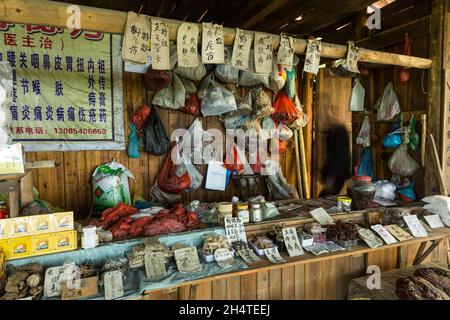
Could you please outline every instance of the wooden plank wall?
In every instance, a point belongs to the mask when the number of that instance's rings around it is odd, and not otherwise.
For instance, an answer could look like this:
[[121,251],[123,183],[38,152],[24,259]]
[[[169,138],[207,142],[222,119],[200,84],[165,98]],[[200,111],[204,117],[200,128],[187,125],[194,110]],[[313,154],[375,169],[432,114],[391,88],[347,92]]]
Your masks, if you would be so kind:
[[[402,249],[398,248],[362,255],[280,268],[275,270],[258,272],[241,276],[237,275],[224,279],[201,283],[197,286],[195,295],[189,294],[193,286],[189,285],[170,290],[155,291],[145,296],[145,299],[158,300],[186,300],[190,299],[207,300],[232,300],[236,299],[245,300],[323,300],[340,300],[347,299],[348,293],[348,285],[351,280],[365,275],[366,270],[369,265],[378,265],[383,272],[402,266],[411,266],[419,245],[409,245]],[[447,243],[444,239],[436,249],[423,263],[433,262],[447,264]]]
[[[57,167],[50,169],[33,170],[34,184],[40,194],[40,198],[63,209],[72,210],[80,217],[86,216],[90,211],[92,199],[91,175],[96,167],[113,159],[125,165],[133,174],[135,179],[130,181],[131,193],[146,197],[160,170],[164,157],[153,156],[141,150],[139,159],[132,159],[128,158],[126,151],[79,151],[75,152],[33,152],[27,153],[27,161],[54,159]],[[140,106],[144,104],[150,105],[154,93],[146,90],[143,75],[123,72],[124,119],[128,138],[128,126],[129,116]],[[171,111],[158,108],[159,114],[169,136],[173,130],[180,128],[187,128],[195,118],[179,111]],[[230,200],[232,195],[238,193],[231,182],[226,192],[208,191],[201,189],[188,194],[183,194],[184,200],[195,199],[208,202]],[[296,186],[294,151],[293,139],[287,142],[287,153],[280,156],[280,164],[289,182]],[[218,128],[223,130],[223,124],[215,117],[203,118],[203,125],[204,129]],[[248,89],[228,85],[229,89],[233,90],[242,97],[247,93]],[[266,91],[271,98],[275,99],[275,95],[269,91]],[[205,174],[206,166],[201,166],[200,171]]]

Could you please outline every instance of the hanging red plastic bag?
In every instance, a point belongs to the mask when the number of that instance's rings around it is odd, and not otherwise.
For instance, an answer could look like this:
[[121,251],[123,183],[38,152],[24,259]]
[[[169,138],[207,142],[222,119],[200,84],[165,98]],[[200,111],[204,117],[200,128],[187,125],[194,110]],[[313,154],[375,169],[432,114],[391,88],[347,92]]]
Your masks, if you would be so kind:
[[151,110],[149,106],[148,105],[144,105],[140,107],[139,107],[137,111],[131,116],[131,122],[135,125],[136,129],[138,132],[142,132],[145,123],[149,117]]
[[296,107],[293,101],[286,95],[285,91],[280,91],[277,95],[276,99],[273,105],[274,109],[274,113],[270,116],[275,120],[281,122],[285,122],[289,123],[294,121],[298,119],[299,117],[298,109]]
[[232,171],[238,171],[243,170],[244,166],[239,156],[238,155],[238,151],[236,146],[234,146],[232,151],[227,151],[225,160],[224,164],[226,168]]
[[172,153],[173,152],[169,152],[166,156],[164,163],[159,176],[157,182],[158,187],[163,191],[172,194],[180,194],[184,190],[189,188],[191,184],[191,180],[188,173],[186,171],[180,178],[176,174],[179,165],[174,164],[171,157]]
[[171,81],[171,75],[168,71],[158,70],[154,70],[151,65],[147,69],[145,76],[145,82],[147,89],[151,90],[152,91],[158,91],[168,87]]
[[202,115],[200,111],[200,101],[197,96],[196,94],[193,94],[186,99],[184,107],[179,110],[190,114],[191,114],[197,117],[201,117]]

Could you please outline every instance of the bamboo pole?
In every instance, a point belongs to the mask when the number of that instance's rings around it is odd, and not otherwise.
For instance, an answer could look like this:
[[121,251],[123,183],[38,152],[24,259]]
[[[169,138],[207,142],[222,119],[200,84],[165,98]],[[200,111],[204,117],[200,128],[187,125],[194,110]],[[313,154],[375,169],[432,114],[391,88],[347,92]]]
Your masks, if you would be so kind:
[[427,128],[427,118],[426,114],[422,114],[424,115],[421,115],[421,125],[422,129],[421,136],[421,158],[422,166],[425,167],[426,146]]
[[441,164],[439,158],[434,138],[432,134],[431,135],[430,133],[429,138],[431,149],[431,156],[434,163],[437,176],[437,178],[439,186],[439,191],[441,195],[448,196],[448,192],[445,185],[445,181]]
[[299,133],[299,140],[300,146],[299,146],[301,158],[301,173],[303,185],[304,195],[306,199],[310,199],[310,194],[308,176],[307,172],[305,144],[304,141],[303,128],[299,128],[301,129],[297,130]]
[[[69,17],[72,13],[69,9],[70,4],[61,2],[42,0],[0,0],[0,21],[14,23],[53,26],[65,28]],[[127,17],[127,13],[108,9],[104,9],[86,6],[78,6],[81,12],[80,19],[81,29],[85,30],[121,34],[123,34]],[[432,60],[428,59],[360,48],[360,57],[359,61],[380,64],[400,66],[410,68],[429,69],[432,65]],[[347,46],[327,43],[322,43],[322,52],[321,56],[324,58],[341,59],[346,57],[347,51]],[[178,28],[183,21],[180,21],[155,17],[166,22],[169,26],[170,30],[169,35],[170,40],[176,41]],[[306,52],[307,40],[295,38],[294,41],[295,53],[303,56]],[[235,36],[235,29],[228,28],[224,28],[224,39],[225,45],[233,45]],[[272,34],[273,49],[277,49],[280,41],[280,36]]]
[[297,182],[299,197],[301,199],[305,198],[304,197],[303,189],[302,184],[302,176],[300,166],[299,143],[299,136],[297,128],[294,132],[295,153],[296,171],[297,178]]

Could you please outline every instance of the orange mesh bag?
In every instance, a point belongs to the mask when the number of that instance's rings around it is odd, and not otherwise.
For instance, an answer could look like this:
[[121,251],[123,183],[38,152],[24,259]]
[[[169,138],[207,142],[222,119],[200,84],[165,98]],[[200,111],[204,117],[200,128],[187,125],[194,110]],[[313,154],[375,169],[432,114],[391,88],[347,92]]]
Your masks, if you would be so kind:
[[289,123],[294,121],[298,119],[300,115],[294,103],[287,95],[284,91],[279,91],[279,92],[273,105],[274,111],[271,117],[275,120],[281,122],[285,122]]
[[158,187],[163,191],[170,194],[180,194],[184,190],[189,188],[191,184],[191,180],[187,171],[180,177],[177,176],[177,170],[179,166],[172,162],[171,155],[172,152],[169,152],[166,156],[164,163],[159,176],[157,182]]

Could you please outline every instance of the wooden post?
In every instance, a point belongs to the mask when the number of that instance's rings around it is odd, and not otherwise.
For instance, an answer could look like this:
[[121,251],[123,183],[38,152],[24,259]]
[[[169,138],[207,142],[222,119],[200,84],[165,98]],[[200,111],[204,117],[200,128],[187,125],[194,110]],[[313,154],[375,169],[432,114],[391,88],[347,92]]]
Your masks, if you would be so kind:
[[296,171],[297,181],[297,186],[298,190],[299,198],[302,199],[304,198],[304,194],[302,182],[303,178],[301,172],[300,156],[299,143],[299,132],[301,132],[301,129],[295,130],[294,129],[295,156]]

